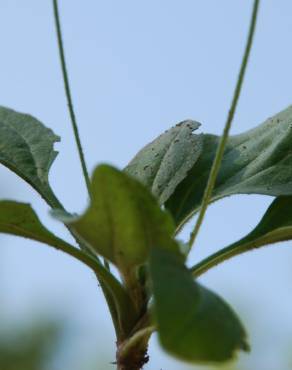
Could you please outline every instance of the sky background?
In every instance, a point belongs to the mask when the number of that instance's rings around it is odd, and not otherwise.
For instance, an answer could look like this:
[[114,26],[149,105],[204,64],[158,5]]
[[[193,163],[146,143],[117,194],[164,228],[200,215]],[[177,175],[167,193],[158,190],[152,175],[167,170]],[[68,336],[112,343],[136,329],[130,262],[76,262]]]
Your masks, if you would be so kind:
[[[75,108],[87,162],[91,173],[97,163],[108,162],[122,169],[139,149],[169,127],[187,118],[202,122],[201,132],[220,134],[228,111],[244,47],[251,9],[252,1],[202,1],[188,0],[106,1],[86,0],[82,1],[62,0],[60,6],[66,52]],[[99,360],[99,370],[113,369],[109,362],[114,360],[114,333],[104,301],[93,275],[85,266],[48,247],[30,241],[0,235],[0,313],[6,328],[12,328],[19,323],[48,315],[62,319],[66,324],[66,335],[54,361],[48,365],[48,370],[86,370],[94,360]],[[50,179],[53,189],[69,211],[80,212],[86,207],[87,197],[66,106],[55,35],[51,0],[0,0],[0,33],[1,47],[0,70],[0,104],[35,116],[63,139],[56,146],[60,153],[51,170]],[[240,314],[248,329],[252,352],[248,355],[240,355],[239,360],[243,370],[292,370],[292,356],[288,356],[292,343],[292,305],[291,286],[292,241],[263,249],[232,260],[213,270],[200,279],[205,285],[222,295]],[[292,103],[292,50],[291,46],[292,26],[292,2],[288,0],[264,0],[261,4],[256,36],[232,132],[236,134],[255,126]],[[262,196],[234,196],[210,206],[195,249],[190,258],[190,265],[212,252],[243,236],[254,227],[273,198]],[[5,168],[0,167],[0,199],[14,199],[31,203],[47,226],[60,235],[71,240],[65,230],[48,215],[48,208],[32,189]],[[150,347],[151,360],[144,370],[200,369],[193,366],[184,366],[162,352],[154,335]]]

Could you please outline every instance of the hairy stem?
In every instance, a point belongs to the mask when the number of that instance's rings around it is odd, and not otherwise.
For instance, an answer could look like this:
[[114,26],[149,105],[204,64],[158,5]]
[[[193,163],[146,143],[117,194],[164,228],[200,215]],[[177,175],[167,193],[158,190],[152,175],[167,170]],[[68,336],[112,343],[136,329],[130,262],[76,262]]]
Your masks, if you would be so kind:
[[90,195],[90,182],[87,168],[80,138],[78,127],[74,110],[69,81],[66,63],[63,42],[61,27],[59,13],[58,4],[58,0],[53,0],[53,4],[55,24],[58,44],[61,65],[64,84],[68,107],[72,125],[73,130],[81,164],[82,169],[84,177],[89,195]]
[[153,331],[152,328],[145,328],[145,330],[140,332],[135,335],[124,343],[118,344],[116,356],[117,360],[117,370],[138,370],[142,369],[144,365],[148,362],[149,358],[147,354],[148,344],[149,339]]
[[253,5],[253,9],[250,23],[248,36],[246,45],[234,93],[231,105],[224,128],[223,133],[221,137],[211,169],[206,188],[203,197],[199,215],[193,231],[192,231],[189,242],[189,248],[191,248],[194,243],[199,231],[201,226],[209,203],[216,180],[220,167],[229,133],[236,109],[241,90],[248,61],[253,41],[253,36],[254,36],[257,18],[259,4],[260,0],[255,0]]

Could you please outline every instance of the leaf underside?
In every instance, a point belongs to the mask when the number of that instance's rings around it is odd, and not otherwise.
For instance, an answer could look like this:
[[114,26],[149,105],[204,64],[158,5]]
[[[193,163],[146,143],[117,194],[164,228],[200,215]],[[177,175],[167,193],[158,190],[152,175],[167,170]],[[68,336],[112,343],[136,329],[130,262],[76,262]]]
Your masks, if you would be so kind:
[[136,178],[149,188],[154,196],[159,200],[160,204],[164,204],[174,191],[177,186],[184,178],[200,156],[202,149],[202,135],[196,135],[192,133],[201,125],[196,121],[186,120],[169,129],[141,150],[125,168],[125,172]]
[[49,170],[57,154],[54,150],[54,143],[61,139],[36,119],[29,115],[20,113],[4,107],[0,107],[0,162],[26,181],[52,206],[59,206],[58,202],[51,189],[48,180],[48,176]]
[[163,347],[173,355],[181,359],[195,363],[223,362],[232,358],[237,350],[248,350],[245,331],[232,309],[218,296],[194,281],[190,271],[184,265],[182,260],[171,251],[159,248],[152,248],[150,256],[150,273],[152,281],[156,317],[160,341]]

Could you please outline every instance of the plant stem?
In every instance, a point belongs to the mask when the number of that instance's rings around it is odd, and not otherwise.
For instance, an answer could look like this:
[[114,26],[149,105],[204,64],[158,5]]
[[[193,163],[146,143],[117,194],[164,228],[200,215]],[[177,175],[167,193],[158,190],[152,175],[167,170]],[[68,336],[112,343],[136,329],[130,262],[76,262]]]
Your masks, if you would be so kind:
[[123,346],[120,352],[121,357],[126,357],[126,355],[132,351],[135,346],[139,345],[143,342],[146,347],[152,333],[155,331],[155,326],[149,326],[145,328],[140,330],[130,337]]
[[117,370],[138,370],[142,369],[144,365],[148,362],[149,358],[147,354],[148,344],[149,339],[153,331],[153,328],[146,328],[144,332],[138,333],[135,337],[135,335],[130,339],[125,341],[125,343],[118,344],[117,349],[116,357],[117,361]]
[[231,105],[224,128],[220,141],[218,145],[215,158],[212,165],[206,188],[203,197],[199,215],[193,231],[190,236],[189,245],[190,249],[194,243],[199,231],[201,226],[209,203],[216,180],[219,171],[225,148],[231,126],[234,116],[240,94],[248,61],[253,41],[257,18],[259,4],[260,0],[255,0],[254,2],[247,41],[238,77]]
[[66,63],[64,50],[62,34],[60,21],[58,5],[58,0],[53,0],[54,17],[55,21],[56,32],[58,44],[59,53],[61,65],[64,84],[65,92],[70,116],[73,130],[81,164],[82,169],[87,188],[89,194],[90,196],[90,182],[83,151],[76,119],[75,113],[74,111],[71,93]]

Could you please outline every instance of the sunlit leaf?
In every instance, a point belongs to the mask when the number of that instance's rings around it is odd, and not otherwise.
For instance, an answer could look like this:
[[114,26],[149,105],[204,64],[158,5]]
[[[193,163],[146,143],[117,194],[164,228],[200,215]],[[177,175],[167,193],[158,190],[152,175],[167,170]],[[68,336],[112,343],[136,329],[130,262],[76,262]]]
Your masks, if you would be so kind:
[[245,331],[236,315],[230,307],[218,296],[194,281],[190,271],[185,267],[181,258],[169,250],[154,247],[151,251],[150,264],[150,273],[152,280],[156,317],[159,336],[162,345],[168,352],[181,359],[195,363],[222,362],[231,359],[238,350],[248,350]]
[[61,140],[53,132],[36,119],[29,115],[16,112],[8,108],[0,107],[0,163],[6,166],[26,181],[53,207],[59,206],[58,202],[51,189],[48,180],[48,176],[49,170],[57,154],[54,150],[54,142]]
[[[275,196],[286,195],[292,195],[292,152],[291,148],[292,138],[292,108],[291,106],[266,121],[261,125],[245,133],[238,135],[229,138],[212,197],[212,201],[234,194],[250,194],[255,193]],[[177,225],[183,224],[199,208],[219,139],[219,137],[212,135],[204,135],[203,150],[198,160],[190,171],[188,175],[177,188],[167,203],[167,207],[171,212]]]
[[171,217],[166,213],[160,209],[156,201],[149,191],[139,182],[121,171],[107,165],[100,165],[95,171],[92,178],[91,195],[91,202],[88,209],[81,217],[71,221],[67,218],[63,221],[70,225],[81,238],[100,254],[121,268],[122,270],[137,265],[144,263],[149,253],[149,248],[156,245],[165,246],[171,246],[173,243],[171,237],[174,231],[174,226]]
[[196,121],[187,120],[180,123],[168,130],[142,149],[134,158],[125,169],[125,171],[139,180],[150,189],[153,194],[158,198],[162,205],[171,195],[174,191],[176,187],[185,177],[190,169],[195,163],[200,155],[202,150],[202,135],[196,135],[192,133],[201,125]]

